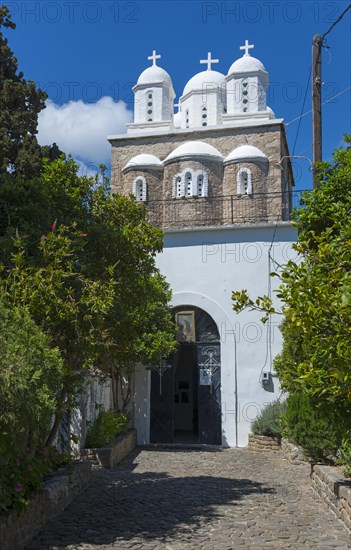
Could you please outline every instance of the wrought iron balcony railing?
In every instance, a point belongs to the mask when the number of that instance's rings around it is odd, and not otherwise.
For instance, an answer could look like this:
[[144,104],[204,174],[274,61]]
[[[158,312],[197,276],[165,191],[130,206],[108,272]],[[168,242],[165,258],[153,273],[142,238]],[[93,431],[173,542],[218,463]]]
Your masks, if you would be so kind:
[[283,193],[257,193],[250,195],[237,195],[206,197],[189,197],[177,199],[153,201],[148,201],[146,205],[148,214],[148,221],[154,225],[164,228],[172,228],[245,224],[264,223],[272,223],[280,221],[289,221],[293,206],[298,206],[302,191],[290,191]]

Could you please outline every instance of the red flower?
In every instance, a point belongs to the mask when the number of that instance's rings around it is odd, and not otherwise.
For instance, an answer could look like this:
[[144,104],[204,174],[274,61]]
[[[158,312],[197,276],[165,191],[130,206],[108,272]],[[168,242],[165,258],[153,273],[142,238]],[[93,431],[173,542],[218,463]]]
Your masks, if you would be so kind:
[[27,468],[29,472],[32,472],[33,468],[32,465],[28,465],[28,467]]
[[15,482],[14,490],[15,488],[15,492],[17,492],[17,493],[22,491],[22,486],[21,484],[17,482],[16,484]]

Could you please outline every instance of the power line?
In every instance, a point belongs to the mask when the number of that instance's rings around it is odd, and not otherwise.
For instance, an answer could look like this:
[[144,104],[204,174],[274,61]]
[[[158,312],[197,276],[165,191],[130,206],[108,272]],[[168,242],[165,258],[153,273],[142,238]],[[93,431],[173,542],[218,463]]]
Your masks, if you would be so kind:
[[346,13],[351,7],[351,4],[349,4],[349,5],[342,13],[339,17],[331,26],[321,37],[322,41],[323,41],[326,35],[330,33],[333,28],[339,23]]
[[[351,86],[347,87],[347,88],[336,94],[327,100],[326,100],[321,104],[323,105],[330,102],[331,101],[337,97],[341,95],[351,89]],[[311,110],[308,111],[295,119],[294,119],[285,124],[286,127],[290,125],[292,123],[309,114],[313,111]]]
[[297,142],[300,129],[302,116],[305,106],[307,95],[309,88],[310,81],[311,77],[312,70],[312,66],[310,66],[309,74],[306,86],[305,93],[300,115],[299,122],[297,130],[294,144],[293,148],[292,155],[294,155]]

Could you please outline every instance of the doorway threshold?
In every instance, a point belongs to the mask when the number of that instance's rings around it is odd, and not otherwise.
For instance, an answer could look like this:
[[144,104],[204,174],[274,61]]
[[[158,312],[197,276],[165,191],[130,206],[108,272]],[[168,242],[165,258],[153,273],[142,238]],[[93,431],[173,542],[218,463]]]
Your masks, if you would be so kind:
[[157,449],[155,448],[162,449],[166,449],[185,450],[189,449],[198,450],[214,450],[219,451],[224,449],[223,445],[214,445],[198,443],[151,443],[140,446],[142,447],[149,448]]

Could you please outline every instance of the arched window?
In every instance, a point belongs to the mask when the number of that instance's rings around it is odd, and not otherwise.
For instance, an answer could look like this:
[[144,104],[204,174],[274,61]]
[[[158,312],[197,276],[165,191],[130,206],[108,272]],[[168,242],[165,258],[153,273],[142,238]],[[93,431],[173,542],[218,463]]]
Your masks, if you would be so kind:
[[207,197],[208,195],[208,176],[206,173],[202,172],[197,172],[196,179],[196,188],[195,186],[194,194],[198,196],[199,197]]
[[190,110],[186,109],[185,114],[185,118],[186,128],[190,127],[189,126],[189,111]]
[[185,174],[184,180],[185,184],[185,192],[186,196],[193,196],[193,176],[192,171],[187,171]]
[[145,178],[142,175],[141,177],[137,177],[133,182],[133,186],[132,190],[133,194],[135,197],[137,202],[143,202],[147,201],[147,186]]
[[244,195],[244,194],[251,195],[253,191],[252,184],[252,176],[251,171],[247,168],[241,168],[238,173],[237,176],[237,194]]
[[172,192],[172,198],[191,197],[208,197],[208,177],[207,173],[201,170],[195,171],[191,168],[186,168],[181,174],[177,174],[173,179]]
[[147,91],[146,94],[146,119],[148,122],[152,122],[154,119],[154,109],[153,92],[151,91]]
[[178,174],[173,178],[172,193],[172,197],[175,198],[180,198],[184,197],[185,193],[185,188],[184,184],[183,175],[182,174]]

